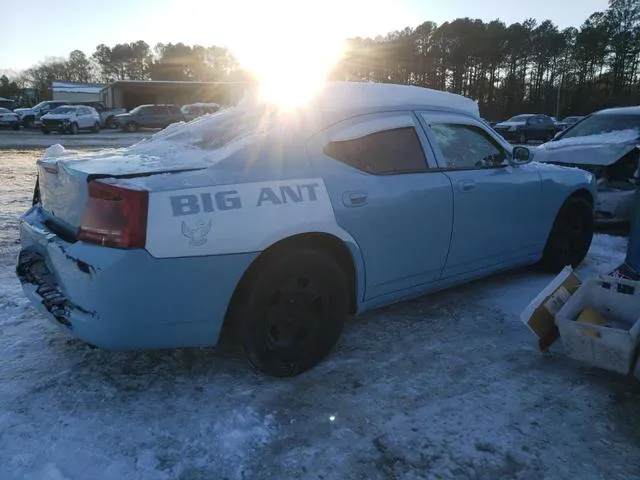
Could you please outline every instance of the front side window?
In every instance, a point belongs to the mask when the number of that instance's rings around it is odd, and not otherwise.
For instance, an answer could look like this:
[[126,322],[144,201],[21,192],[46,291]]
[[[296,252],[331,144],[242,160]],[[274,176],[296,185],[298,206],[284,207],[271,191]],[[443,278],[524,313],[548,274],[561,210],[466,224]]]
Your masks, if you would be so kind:
[[430,127],[441,150],[445,161],[445,167],[449,169],[466,169],[493,168],[502,166],[507,158],[507,153],[498,143],[479,127],[465,124],[443,123],[433,123]]
[[325,145],[324,150],[325,154],[339,161],[365,172],[378,175],[406,173],[423,172],[427,170],[427,162],[418,136],[414,126],[397,126],[399,127],[370,132],[363,131],[357,138],[350,138],[334,140]]

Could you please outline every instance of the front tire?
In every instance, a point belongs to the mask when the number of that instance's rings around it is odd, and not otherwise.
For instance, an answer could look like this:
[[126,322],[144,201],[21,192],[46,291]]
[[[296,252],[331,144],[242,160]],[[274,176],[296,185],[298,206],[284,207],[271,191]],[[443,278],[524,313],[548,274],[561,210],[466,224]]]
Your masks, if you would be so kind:
[[526,144],[527,140],[526,134],[524,132],[520,132],[517,136],[517,143],[522,144]]
[[94,133],[99,133],[100,131],[100,126],[98,122],[96,122],[93,126],[91,130]]
[[18,123],[13,123],[11,126],[12,130],[17,131],[20,129],[20,124]]
[[324,252],[307,248],[299,248],[284,255],[268,259],[240,285],[239,297],[232,308],[230,318],[233,329],[249,362],[264,373],[276,377],[288,377],[297,375],[312,368],[328,355],[339,338],[348,314],[348,283],[346,275],[334,258]]
[[76,123],[72,123],[69,127],[69,132],[73,135],[77,135],[79,131],[78,124]]
[[134,132],[138,131],[138,127],[137,123],[133,122],[128,122],[126,125],[126,131],[130,133],[134,133]]
[[46,128],[42,128],[41,131],[43,134],[47,134],[47,135],[51,133],[51,131]]
[[35,127],[35,119],[32,117],[28,117],[24,119],[24,124],[25,128],[30,129],[36,128]]
[[557,273],[569,265],[574,269],[583,261],[587,254],[593,238],[595,221],[593,207],[586,199],[579,197],[570,197],[561,208],[555,220],[544,250],[541,266],[548,272]]

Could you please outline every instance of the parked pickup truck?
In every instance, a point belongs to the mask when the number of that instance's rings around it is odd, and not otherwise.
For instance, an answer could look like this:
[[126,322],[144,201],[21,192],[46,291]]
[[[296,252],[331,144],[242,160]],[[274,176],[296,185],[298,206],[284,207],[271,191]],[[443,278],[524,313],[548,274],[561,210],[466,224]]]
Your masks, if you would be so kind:
[[30,108],[17,108],[13,111],[19,116],[21,124],[26,128],[35,128],[40,122],[41,117],[57,107],[69,104],[65,101],[43,101]]
[[100,116],[101,122],[101,128],[115,128],[116,126],[114,119],[115,115],[123,114],[127,112],[127,110],[123,108],[121,109],[110,108],[106,108],[102,102],[93,102],[73,102],[72,105],[82,105],[92,107],[97,111]]

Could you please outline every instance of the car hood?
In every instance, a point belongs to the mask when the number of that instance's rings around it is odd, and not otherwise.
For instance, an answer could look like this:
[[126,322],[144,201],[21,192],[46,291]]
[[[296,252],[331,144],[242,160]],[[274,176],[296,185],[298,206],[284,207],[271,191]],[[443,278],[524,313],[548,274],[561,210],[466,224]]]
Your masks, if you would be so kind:
[[130,113],[122,113],[114,115],[115,118],[126,118],[134,116]]
[[626,131],[613,132],[605,134],[561,139],[545,143],[536,149],[534,155],[535,160],[539,162],[549,162],[576,165],[587,165],[608,166],[613,164],[632,150],[640,145],[640,136],[636,130],[624,130]]
[[514,127],[523,126],[527,123],[525,122],[501,122],[497,124],[496,123],[495,127],[500,128],[507,128]]
[[53,114],[49,113],[44,115],[40,118],[43,120],[67,120],[71,118],[73,116],[70,114]]

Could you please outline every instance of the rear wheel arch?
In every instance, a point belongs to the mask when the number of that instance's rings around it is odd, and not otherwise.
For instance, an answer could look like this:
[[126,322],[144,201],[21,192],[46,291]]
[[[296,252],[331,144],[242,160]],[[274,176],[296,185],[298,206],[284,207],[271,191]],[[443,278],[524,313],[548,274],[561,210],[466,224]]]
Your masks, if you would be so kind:
[[242,302],[246,289],[250,287],[253,277],[270,263],[274,257],[285,255],[289,251],[301,248],[308,248],[326,253],[334,258],[345,274],[348,282],[349,309],[352,314],[356,312],[358,303],[358,269],[354,258],[354,254],[343,240],[334,235],[326,233],[315,232],[294,235],[280,240],[267,248],[255,259],[243,275],[235,289],[225,315],[225,327],[227,327],[227,321],[231,313],[238,302]]

